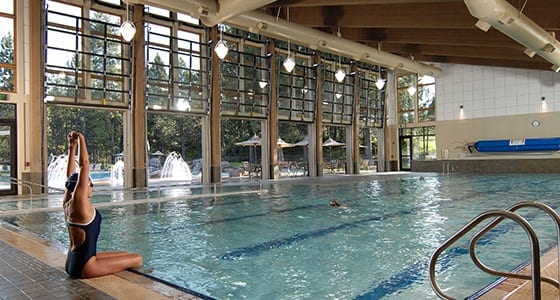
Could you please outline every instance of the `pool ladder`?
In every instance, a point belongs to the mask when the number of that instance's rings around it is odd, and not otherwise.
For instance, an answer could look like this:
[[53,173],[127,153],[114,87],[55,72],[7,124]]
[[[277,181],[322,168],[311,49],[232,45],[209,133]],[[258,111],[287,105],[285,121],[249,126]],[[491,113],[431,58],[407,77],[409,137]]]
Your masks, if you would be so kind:
[[[558,280],[545,276],[541,276],[540,263],[540,251],[538,238],[532,227],[526,219],[514,212],[520,208],[531,207],[538,208],[546,212],[555,222],[557,231],[557,247],[558,255],[557,259],[560,258],[560,224],[560,216],[549,206],[539,202],[533,202],[525,201],[513,205],[506,210],[491,210],[483,213],[474,218],[436,249],[431,256],[429,266],[429,277],[432,288],[437,295],[443,299],[454,299],[442,291],[435,278],[436,264],[440,254],[482,222],[487,219],[494,218],[489,224],[484,227],[478,232],[471,237],[469,248],[470,256],[476,266],[483,271],[491,275],[505,277],[529,280],[532,280],[532,300],[541,299],[541,281],[547,282],[560,289],[560,284]],[[475,249],[478,240],[505,219],[510,219],[516,222],[524,229],[530,240],[531,244],[531,275],[525,275],[501,271],[490,268],[485,265],[478,259]],[[559,265],[558,275],[560,279],[560,262]]]

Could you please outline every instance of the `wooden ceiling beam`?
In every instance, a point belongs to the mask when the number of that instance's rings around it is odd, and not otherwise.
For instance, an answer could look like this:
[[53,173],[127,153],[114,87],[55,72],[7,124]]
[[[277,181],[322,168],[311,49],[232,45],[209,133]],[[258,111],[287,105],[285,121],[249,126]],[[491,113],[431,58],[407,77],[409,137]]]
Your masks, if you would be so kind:
[[406,44],[401,44],[385,43],[382,49],[387,52],[396,53],[403,56],[411,56],[425,55],[472,58],[492,59],[519,61],[538,61],[545,62],[542,58],[536,56],[532,58],[523,53],[523,47],[510,48],[494,47],[477,47],[455,46],[428,45]]
[[409,4],[389,4],[321,7],[306,7],[294,9],[290,9],[290,21],[308,27],[321,27],[325,26],[348,27],[383,28],[444,28],[467,29],[473,28],[477,20],[469,14],[465,5],[460,2],[443,2],[445,3]]
[[[439,3],[430,2],[426,3],[415,2],[411,3],[378,4],[302,7],[295,7],[290,10],[290,21],[304,26],[313,27],[333,26],[338,27],[391,28],[437,28],[460,29],[472,29],[477,20],[471,16],[463,1],[443,1]],[[560,30],[560,22],[557,14],[551,13],[551,11],[560,11],[560,1],[535,0],[535,3],[529,2],[523,12],[528,17],[546,30]],[[272,14],[278,10],[269,9],[268,13]]]
[[503,67],[525,69],[544,70],[551,71],[551,64],[547,62],[542,61],[523,61],[507,60],[487,59],[475,58],[453,57],[440,56],[426,55],[420,55],[414,58],[415,60],[429,63],[431,62],[436,63],[465,64],[466,65],[477,65],[484,66]]
[[[509,37],[493,28],[486,33],[475,27],[476,19],[471,16],[463,0],[281,0],[268,5],[265,10],[268,14],[286,18],[287,7],[290,7],[289,21],[308,27],[314,28],[329,34],[335,34],[339,28],[343,38],[370,46],[408,58],[412,54],[417,61],[438,62],[545,70],[550,70],[551,64],[540,57],[529,58],[523,53],[524,47]],[[547,31],[554,31],[558,40],[560,36],[560,1],[540,0],[531,0],[526,3],[522,13]],[[522,8],[524,1],[507,0],[512,6]]]
[[399,29],[392,28],[388,29],[352,28],[341,28],[342,37],[353,41],[362,42],[369,41],[387,43],[385,42],[399,43],[422,44],[480,46],[509,47],[518,43],[497,30],[491,30],[484,32],[476,28],[472,29],[419,29],[415,28]]
[[267,6],[270,7],[281,7],[285,6],[294,7],[306,7],[329,6],[354,5],[388,4],[403,3],[430,3],[453,2],[461,2],[464,0],[284,0],[280,1],[277,1]]

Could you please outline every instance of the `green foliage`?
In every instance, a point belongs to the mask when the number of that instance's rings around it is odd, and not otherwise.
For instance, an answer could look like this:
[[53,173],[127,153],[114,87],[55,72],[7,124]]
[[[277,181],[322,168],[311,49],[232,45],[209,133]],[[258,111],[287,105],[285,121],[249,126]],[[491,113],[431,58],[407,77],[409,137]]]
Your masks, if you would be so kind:
[[[0,63],[7,64],[14,64],[14,43],[13,38],[11,32],[7,32],[9,33],[0,39]],[[0,68],[0,91],[7,91],[11,92],[15,91],[14,80],[15,74],[14,69],[10,68]]]
[[7,34],[0,39],[0,63],[7,64],[14,64],[14,44],[13,37],[11,32],[8,32]]
[[261,138],[260,125],[260,121],[254,120],[248,120],[224,118],[222,121],[222,159],[228,161],[244,161],[249,160],[251,147],[238,146],[234,144],[248,139],[256,134]]
[[[11,161],[10,135],[0,134],[0,172],[6,163]],[[0,104],[0,118],[9,119],[15,119],[16,115],[15,111],[16,105],[14,104]],[[7,131],[10,129],[10,126],[0,126],[0,132]]]
[[49,106],[47,109],[47,116],[49,120],[49,125],[47,129],[48,141],[48,149],[49,155],[55,155],[66,154],[67,150],[67,134],[72,130],[77,130],[83,133],[86,138],[91,163],[101,163],[105,166],[111,165],[115,154],[122,152],[123,146],[123,120],[122,113],[113,111]]
[[147,120],[148,134],[147,136],[150,147],[150,153],[160,151],[167,155],[172,152],[180,153],[185,161],[201,158],[202,151],[201,146],[202,132],[200,118],[196,117],[182,115],[168,114],[163,114],[149,113]]

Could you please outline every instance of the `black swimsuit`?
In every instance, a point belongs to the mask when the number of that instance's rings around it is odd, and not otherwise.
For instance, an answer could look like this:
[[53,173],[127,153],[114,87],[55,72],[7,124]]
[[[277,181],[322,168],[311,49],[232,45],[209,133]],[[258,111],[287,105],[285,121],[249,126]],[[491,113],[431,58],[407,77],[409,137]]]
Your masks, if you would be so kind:
[[72,278],[80,278],[84,267],[90,258],[96,255],[96,245],[100,231],[100,227],[102,218],[100,213],[95,208],[95,215],[92,221],[87,224],[78,224],[67,222],[68,226],[80,228],[84,230],[86,235],[83,243],[73,251],[69,249],[65,266],[66,271]]

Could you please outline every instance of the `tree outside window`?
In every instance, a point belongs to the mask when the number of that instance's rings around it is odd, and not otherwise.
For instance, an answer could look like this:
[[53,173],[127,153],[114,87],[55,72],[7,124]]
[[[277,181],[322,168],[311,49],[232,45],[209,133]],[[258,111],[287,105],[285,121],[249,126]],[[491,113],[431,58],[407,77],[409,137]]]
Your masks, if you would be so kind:
[[9,92],[16,92],[15,79],[16,75],[15,54],[15,41],[14,28],[15,21],[14,0],[4,0],[0,8],[0,91]]
[[436,121],[435,106],[436,101],[435,90],[435,78],[427,75],[419,77],[417,74],[407,74],[403,75],[397,76],[397,93],[399,124],[421,123]]

